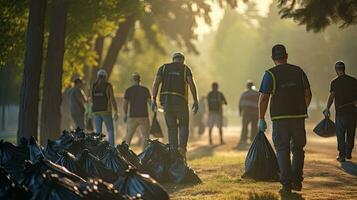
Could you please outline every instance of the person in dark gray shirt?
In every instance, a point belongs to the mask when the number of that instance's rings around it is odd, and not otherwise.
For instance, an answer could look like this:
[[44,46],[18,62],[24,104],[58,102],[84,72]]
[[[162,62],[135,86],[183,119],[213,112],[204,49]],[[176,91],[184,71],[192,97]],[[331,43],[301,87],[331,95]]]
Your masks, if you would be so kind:
[[71,115],[74,122],[76,128],[77,128],[85,129],[84,120],[85,106],[84,106],[87,100],[86,96],[83,91],[82,86],[83,88],[83,81],[79,78],[78,78],[74,80],[74,86],[68,91],[69,97],[69,103]]

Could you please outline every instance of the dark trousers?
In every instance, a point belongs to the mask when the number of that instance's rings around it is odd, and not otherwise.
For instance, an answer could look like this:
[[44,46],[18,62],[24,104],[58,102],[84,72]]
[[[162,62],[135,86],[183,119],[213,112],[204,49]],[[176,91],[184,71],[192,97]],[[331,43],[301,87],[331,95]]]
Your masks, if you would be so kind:
[[[292,182],[302,182],[303,180],[304,152],[304,147],[306,143],[305,119],[283,119],[279,120],[273,120],[273,140],[277,155],[278,164],[279,164],[281,184],[285,185],[290,186]],[[292,162],[290,157],[290,153],[292,153]]]
[[355,136],[356,130],[356,116],[352,115],[345,115],[341,116],[336,116],[336,133],[338,145],[339,156],[344,158],[346,156],[350,157],[353,149],[354,147]]
[[189,132],[189,114],[188,105],[178,105],[170,107],[165,107],[165,120],[167,125],[168,131],[168,135],[169,143],[170,147],[176,149],[179,147],[186,150],[188,140]]
[[258,119],[258,115],[254,114],[243,114],[242,121],[242,131],[241,136],[240,143],[245,143],[247,142],[248,134],[248,128],[249,124],[251,125],[250,132],[251,132],[250,136],[250,140],[253,141],[256,135],[258,130],[257,129],[258,125],[257,127]]

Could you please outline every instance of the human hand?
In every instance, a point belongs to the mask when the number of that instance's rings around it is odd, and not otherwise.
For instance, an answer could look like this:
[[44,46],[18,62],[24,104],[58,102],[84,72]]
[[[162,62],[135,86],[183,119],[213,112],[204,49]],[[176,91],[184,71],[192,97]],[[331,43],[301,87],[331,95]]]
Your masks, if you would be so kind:
[[196,114],[199,108],[199,105],[197,100],[195,100],[193,104],[192,109],[193,113]]
[[126,114],[123,119],[123,122],[126,123],[127,123],[128,117]]
[[117,110],[113,115],[113,120],[116,121],[117,121],[119,116],[117,112]]
[[151,103],[151,110],[154,112],[158,111],[157,110],[157,104],[155,100],[152,100]]
[[325,108],[323,112],[324,116],[326,117],[330,117],[330,112],[328,108]]
[[265,119],[259,119],[258,124],[258,128],[260,132],[265,132],[267,128],[267,125]]

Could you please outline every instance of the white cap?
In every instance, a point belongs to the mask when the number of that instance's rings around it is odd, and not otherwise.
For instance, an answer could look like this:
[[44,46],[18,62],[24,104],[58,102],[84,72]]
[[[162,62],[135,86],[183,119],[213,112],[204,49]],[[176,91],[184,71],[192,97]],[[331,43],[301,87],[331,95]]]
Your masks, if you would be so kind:
[[97,76],[103,76],[107,77],[108,74],[107,73],[104,69],[100,69],[97,73]]

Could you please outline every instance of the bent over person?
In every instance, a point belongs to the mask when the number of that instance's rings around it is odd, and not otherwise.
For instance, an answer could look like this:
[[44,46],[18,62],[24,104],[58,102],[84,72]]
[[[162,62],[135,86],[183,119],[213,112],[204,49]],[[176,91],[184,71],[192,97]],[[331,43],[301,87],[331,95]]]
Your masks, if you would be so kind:
[[118,112],[117,105],[115,99],[112,85],[107,81],[108,77],[107,72],[102,69],[97,72],[97,78],[96,82],[92,85],[92,100],[93,104],[92,107],[92,111],[95,117],[95,128],[97,133],[102,133],[102,125],[104,121],[108,132],[108,140],[111,145],[115,146],[115,137],[113,119],[117,121],[118,116]]
[[356,128],[357,112],[356,108],[357,100],[357,81],[355,77],[350,76],[345,73],[345,65],[343,61],[338,61],[335,65],[335,70],[338,77],[332,80],[330,88],[330,94],[328,98],[327,106],[323,113],[327,117],[331,116],[329,110],[334,100],[335,102],[336,118],[336,132],[338,147],[339,154],[337,160],[341,162],[345,162],[345,159],[352,159],[352,151],[354,147]]
[[[265,132],[267,126],[265,120],[265,114],[270,99],[270,113],[273,125],[273,142],[276,150],[282,186],[280,193],[291,193],[291,190],[301,191],[303,178],[304,154],[304,148],[306,144],[305,118],[308,118],[307,109],[311,101],[312,96],[308,79],[305,73],[300,67],[287,63],[288,55],[284,46],[279,44],[272,47],[272,58],[276,66],[267,70],[263,78],[260,90],[259,109],[259,130]],[[290,158],[292,152],[292,162]]]
[[179,53],[175,53],[172,58],[173,62],[171,63],[165,64],[159,68],[153,84],[152,95],[152,109],[155,113],[157,109],[156,97],[161,83],[160,98],[160,102],[163,107],[168,131],[169,144],[171,149],[177,149],[182,155],[185,160],[186,158],[186,151],[189,133],[189,120],[188,97],[188,85],[192,94],[194,103],[192,108],[194,113],[196,113],[198,109],[198,103],[196,87],[191,70],[188,66],[184,64],[185,58],[183,54]]
[[[150,124],[148,116],[148,103],[151,97],[150,94],[149,89],[145,87],[140,84],[141,80],[141,76],[137,73],[134,73],[132,76],[133,85],[126,90],[124,96],[124,102],[123,106],[124,114],[124,122],[127,123],[127,133],[125,139],[126,143],[130,146],[133,135],[139,126],[142,136],[141,140],[142,144],[142,149],[146,148],[148,137],[149,139],[149,134]],[[129,116],[128,114],[129,111]]]

